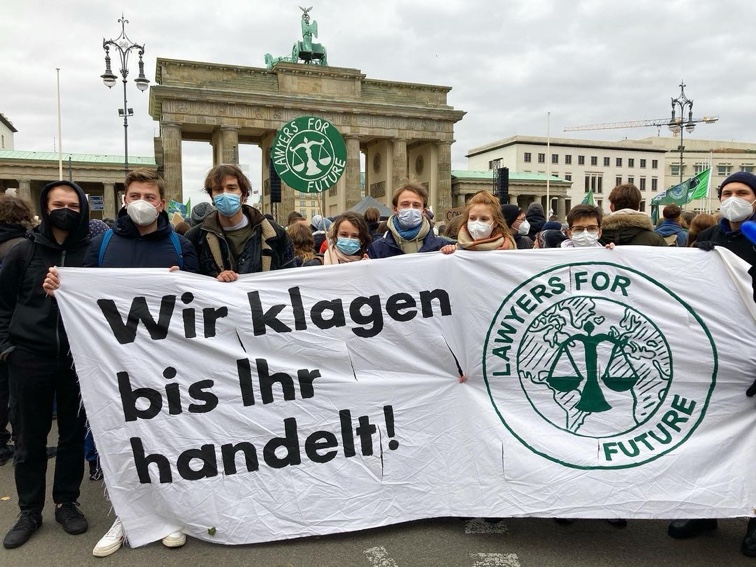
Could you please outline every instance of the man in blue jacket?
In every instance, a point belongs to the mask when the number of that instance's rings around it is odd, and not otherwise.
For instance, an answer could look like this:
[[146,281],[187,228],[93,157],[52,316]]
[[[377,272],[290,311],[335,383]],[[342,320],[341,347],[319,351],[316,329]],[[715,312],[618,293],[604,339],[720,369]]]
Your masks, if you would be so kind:
[[[165,211],[164,182],[154,171],[136,169],[127,174],[125,185],[124,206],[119,212],[114,228],[96,237],[88,248],[83,267],[136,268],[160,268],[179,269],[195,273],[199,271],[199,265],[195,249],[186,238],[175,233]],[[122,546],[125,536],[121,521],[117,518],[110,530],[97,542],[92,555],[103,557],[114,553]],[[180,532],[175,532],[162,539],[166,547],[181,547],[186,542],[186,536]],[[60,281],[56,269],[52,267],[45,281],[45,288],[51,296],[59,286]]]
[[394,213],[387,221],[388,229],[384,236],[374,240],[368,249],[369,258],[385,258],[409,253],[437,251],[450,242],[435,235],[431,224],[426,215],[428,200],[428,193],[424,186],[412,183],[401,185],[394,193],[392,201]]
[[663,208],[663,213],[664,220],[660,226],[654,231],[663,237],[669,246],[686,247],[688,238],[686,233],[681,224],[680,220],[682,212],[679,206],[673,204],[669,204]]

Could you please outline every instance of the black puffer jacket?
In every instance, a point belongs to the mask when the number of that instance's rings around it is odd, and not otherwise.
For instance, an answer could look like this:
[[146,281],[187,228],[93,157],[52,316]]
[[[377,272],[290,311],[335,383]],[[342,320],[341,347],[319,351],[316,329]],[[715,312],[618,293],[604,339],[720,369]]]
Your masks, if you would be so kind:
[[[112,236],[106,247],[101,265],[99,261],[100,250],[106,233],[98,236],[92,241],[84,261],[84,267],[129,268],[167,268],[181,265],[175,248],[171,240],[171,235],[174,231],[165,211],[161,212],[158,218],[157,230],[142,236],[126,212],[126,208],[122,208],[118,215]],[[199,262],[193,246],[185,237],[177,234],[183,257],[183,271],[199,273]]]
[[[293,245],[286,231],[273,221],[266,221],[272,232],[265,238],[267,246],[263,247],[264,230],[263,215],[256,209],[248,205],[243,205],[243,211],[252,226],[252,233],[238,259],[234,261],[223,230],[218,220],[218,211],[212,211],[200,225],[193,227],[185,235],[194,246],[199,258],[200,273],[214,277],[224,270],[233,270],[239,274],[263,272],[263,256],[270,257],[270,270],[289,268],[294,267]],[[218,238],[222,265],[215,261],[208,239],[210,232]]]
[[[747,262],[753,267],[756,266],[756,249],[749,239],[739,230],[731,230],[729,223],[726,219],[722,218],[719,223],[704,230],[699,234],[696,240],[696,246],[704,248],[709,248],[713,246],[721,246],[729,250]],[[756,214],[748,220],[756,221]]]
[[[65,181],[57,181],[44,186],[40,195],[41,224],[30,232],[29,237],[11,249],[7,255],[0,271],[0,356],[18,347],[46,356],[64,356],[68,354],[69,345],[56,302],[45,294],[42,285],[50,266],[81,267],[89,243],[88,232],[89,211],[86,196],[78,185]],[[79,223],[69,233],[63,244],[58,244],[53,235],[47,210],[47,198],[50,190],[61,185],[69,186],[78,193],[80,205]]]

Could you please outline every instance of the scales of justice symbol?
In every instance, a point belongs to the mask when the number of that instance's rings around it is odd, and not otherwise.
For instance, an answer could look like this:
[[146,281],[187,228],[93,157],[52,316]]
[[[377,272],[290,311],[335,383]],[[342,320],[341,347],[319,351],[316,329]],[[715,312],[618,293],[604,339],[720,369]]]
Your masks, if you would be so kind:
[[[601,387],[601,381],[608,388],[616,392],[624,392],[633,388],[640,378],[625,349],[629,340],[607,333],[592,334],[596,326],[591,322],[586,322],[583,327],[584,333],[573,334],[559,344],[554,360],[547,373],[546,382],[557,391],[562,392],[576,391],[584,381],[580,399],[575,408],[581,411],[595,413],[608,411],[613,408],[607,401]],[[612,349],[603,372],[600,373],[598,346],[604,343],[611,343]],[[573,355],[573,351],[579,343],[583,346],[585,366],[585,376],[581,371]],[[618,358],[626,364],[630,371],[628,375],[612,375],[612,369],[617,366],[615,362]],[[572,371],[565,374],[558,372],[559,364],[566,358]]]
[[[292,169],[300,174],[303,169],[307,168],[304,174],[310,177],[320,175],[323,171],[318,165],[327,166],[332,162],[332,157],[324,147],[326,141],[322,140],[310,140],[305,136],[303,142],[289,149],[292,153]],[[300,150],[304,152],[304,157],[301,156]]]

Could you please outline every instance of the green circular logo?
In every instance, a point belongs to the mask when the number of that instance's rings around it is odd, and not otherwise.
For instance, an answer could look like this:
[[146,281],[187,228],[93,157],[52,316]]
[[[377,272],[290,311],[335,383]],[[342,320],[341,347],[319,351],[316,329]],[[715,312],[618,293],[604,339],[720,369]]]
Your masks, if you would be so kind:
[[[493,319],[485,344],[483,371],[490,398],[504,425],[528,450],[569,467],[584,469],[610,469],[635,467],[656,459],[684,443],[702,421],[716,380],[717,356],[713,339],[700,317],[673,292],[641,272],[616,264],[579,262],[550,268],[521,284],[504,301]],[[695,379],[675,374],[675,361],[697,360]]]
[[310,116],[303,116],[289,122],[279,129],[272,147],[271,158],[276,172],[287,185],[300,192],[317,193],[324,191],[335,185],[345,171],[347,154],[345,142],[339,131],[331,123],[324,119]]

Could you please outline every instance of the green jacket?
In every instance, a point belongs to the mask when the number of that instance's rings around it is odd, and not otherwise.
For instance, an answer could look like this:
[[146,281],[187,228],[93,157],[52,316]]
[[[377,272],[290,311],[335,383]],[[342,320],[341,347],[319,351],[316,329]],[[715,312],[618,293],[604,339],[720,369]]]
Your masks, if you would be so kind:
[[601,227],[602,231],[601,243],[605,245],[611,242],[618,246],[623,245],[667,246],[667,243],[663,237],[655,232],[650,217],[644,213],[630,209],[621,209],[603,218]]

